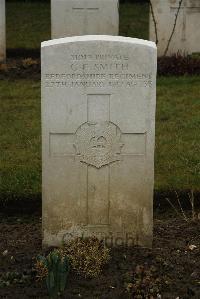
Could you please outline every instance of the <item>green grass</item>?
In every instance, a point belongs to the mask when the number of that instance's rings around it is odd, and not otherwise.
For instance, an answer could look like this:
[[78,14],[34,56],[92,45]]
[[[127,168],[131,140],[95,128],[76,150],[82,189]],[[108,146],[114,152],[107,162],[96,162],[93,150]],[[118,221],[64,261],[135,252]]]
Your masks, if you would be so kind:
[[127,3],[125,4],[121,4],[120,7],[120,35],[122,36],[126,36],[139,38],[144,39],[148,39],[149,18],[149,9],[148,4],[146,4],[142,3],[142,4],[137,3],[133,4]]
[[[159,78],[157,88],[157,108],[156,131],[155,170],[155,189],[159,191],[175,189],[176,190],[184,190],[189,189],[200,190],[200,163],[199,158],[200,146],[199,142],[200,130],[200,120],[199,116],[200,106],[200,77],[190,77],[174,78]],[[0,191],[4,198],[37,196],[41,194],[41,139],[40,116],[40,81],[27,80],[7,81],[0,81],[1,111],[0,123],[1,143],[1,159],[0,163],[1,175]],[[41,41],[50,39],[50,3],[7,3],[7,48],[39,48]],[[143,4],[122,4],[120,8],[120,35],[136,37],[146,39],[148,38],[148,6]]]
[[[40,43],[45,40],[49,40],[51,38],[50,31],[50,3],[40,3],[38,2],[34,3],[12,2],[7,4],[6,10],[7,14],[7,48],[20,48],[31,49],[40,48]],[[120,35],[127,36],[136,37],[144,39],[148,39],[148,4],[120,4]]]
[[[189,189],[200,190],[200,163],[199,158],[200,146],[199,142],[200,130],[200,120],[199,116],[200,106],[200,78],[183,78],[162,78],[158,79],[157,98],[156,143],[155,184],[155,189],[159,191],[175,189],[176,190],[182,190]],[[40,82],[28,80],[6,81],[0,82],[1,107],[1,121],[0,125],[1,141],[1,153],[3,153],[0,166],[2,175],[1,190],[4,199],[12,197],[25,197],[36,196],[41,193],[41,156],[40,152],[41,144],[40,113]]]
[[5,198],[16,197],[28,197],[40,193],[41,187],[41,163],[40,146],[41,142],[40,123],[40,84],[41,83],[27,80],[20,80],[13,82],[4,80],[0,84],[1,106],[0,130],[1,140],[1,147],[0,152],[4,154],[1,157],[0,165],[1,171],[1,193]]
[[40,2],[32,3],[13,2],[11,3],[7,3],[6,6],[7,38],[7,48],[40,48],[40,43],[45,40],[50,40],[50,7],[49,3],[38,3]]
[[200,119],[199,115],[200,107],[200,77],[183,78],[177,78],[162,78],[158,80],[158,95],[156,131],[156,189],[193,189],[200,190],[200,161],[199,157],[200,149],[200,144],[199,140],[200,132]]

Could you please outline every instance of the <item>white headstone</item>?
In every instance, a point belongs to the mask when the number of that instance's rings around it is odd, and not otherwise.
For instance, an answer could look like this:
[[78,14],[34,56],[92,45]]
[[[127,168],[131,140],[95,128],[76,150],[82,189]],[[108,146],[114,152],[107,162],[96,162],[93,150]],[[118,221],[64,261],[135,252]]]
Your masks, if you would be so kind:
[[[174,54],[178,52],[182,54],[189,54],[197,52],[200,52],[200,0],[183,0],[182,4],[181,4],[174,33],[167,54],[169,55]],[[175,23],[176,15],[178,11],[180,0],[151,0],[152,4],[158,31],[158,55],[160,56],[164,54],[166,48]],[[150,40],[154,41],[156,40],[155,33],[155,28],[151,12],[150,13]]]
[[6,48],[5,31],[5,0],[0,0],[0,62],[4,61],[6,58]]
[[151,246],[152,238],[152,215],[154,172],[154,139],[156,92],[156,47],[154,43],[142,40],[122,37],[104,36],[82,36],[42,42],[42,112],[43,182],[43,245],[59,245],[63,239],[67,240],[76,236],[90,236],[94,235],[114,245],[125,244],[131,245],[136,244]]
[[93,34],[118,35],[119,21],[118,0],[51,0],[51,21],[52,39],[57,38],[69,36],[91,35]]

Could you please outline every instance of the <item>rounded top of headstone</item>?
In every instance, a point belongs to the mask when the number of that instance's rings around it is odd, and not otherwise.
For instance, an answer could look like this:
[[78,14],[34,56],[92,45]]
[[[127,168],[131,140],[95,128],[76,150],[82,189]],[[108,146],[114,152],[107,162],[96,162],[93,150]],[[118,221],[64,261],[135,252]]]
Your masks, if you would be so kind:
[[63,44],[78,42],[101,41],[117,42],[133,44],[137,45],[146,46],[152,48],[157,48],[155,43],[151,41],[136,38],[124,37],[120,36],[100,35],[85,35],[83,36],[78,36],[68,37],[56,39],[45,41],[41,43],[41,48],[46,47]]

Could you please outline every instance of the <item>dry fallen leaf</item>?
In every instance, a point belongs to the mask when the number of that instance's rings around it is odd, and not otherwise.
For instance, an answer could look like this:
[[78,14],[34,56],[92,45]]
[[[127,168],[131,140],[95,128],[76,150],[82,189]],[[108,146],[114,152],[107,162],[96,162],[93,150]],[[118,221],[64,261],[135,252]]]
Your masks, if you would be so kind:
[[191,251],[197,248],[197,246],[195,245],[189,245],[188,247]]
[[4,256],[6,256],[8,254],[8,250],[4,250],[2,254]]

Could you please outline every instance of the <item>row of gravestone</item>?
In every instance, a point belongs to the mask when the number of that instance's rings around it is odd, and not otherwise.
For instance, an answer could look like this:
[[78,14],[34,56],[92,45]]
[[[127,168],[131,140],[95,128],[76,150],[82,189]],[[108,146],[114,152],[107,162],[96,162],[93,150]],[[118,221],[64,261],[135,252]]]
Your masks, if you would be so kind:
[[[151,12],[150,15],[150,40],[155,41],[156,39],[155,28],[157,32],[158,44],[158,55],[164,55],[168,42],[173,31],[173,28],[176,22],[176,25],[170,44],[167,54],[170,54],[179,52],[186,53],[200,52],[200,0],[182,0],[181,7],[179,8],[180,0],[151,0],[153,9],[153,12],[155,19],[154,23]],[[51,12],[52,38],[90,34],[99,34],[118,35],[119,20],[118,11],[118,0],[51,0]],[[6,52],[5,31],[5,0],[0,0],[0,61],[5,59]],[[178,16],[176,21],[176,13],[179,12]]]

